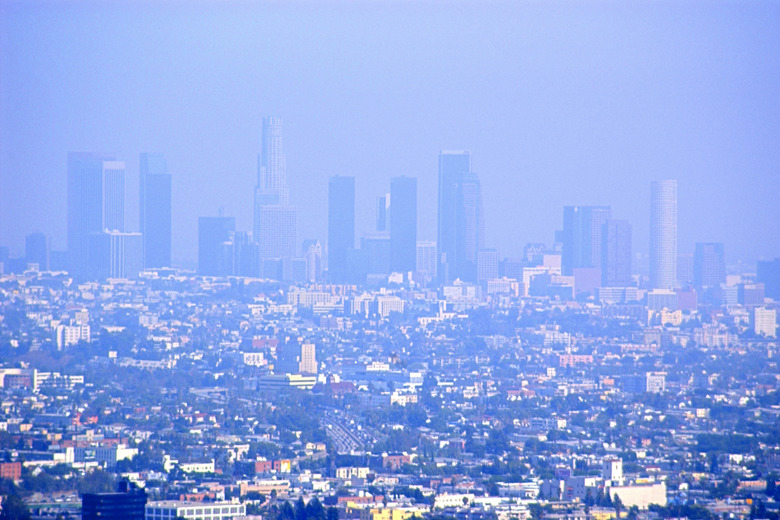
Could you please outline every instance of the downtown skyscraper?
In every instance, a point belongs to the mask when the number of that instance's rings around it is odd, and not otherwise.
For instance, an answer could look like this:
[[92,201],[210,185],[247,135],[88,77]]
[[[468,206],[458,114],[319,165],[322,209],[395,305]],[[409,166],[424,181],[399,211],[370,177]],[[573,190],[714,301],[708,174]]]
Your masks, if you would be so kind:
[[669,289],[677,286],[677,179],[652,181],[651,186],[650,223],[650,249],[649,253],[650,265],[650,288]]
[[417,178],[402,176],[391,179],[391,189],[389,215],[390,239],[390,270],[396,272],[405,272],[416,271],[417,221]]
[[90,275],[90,235],[109,231],[124,232],[124,186],[125,166],[124,162],[116,161],[113,156],[89,153],[71,152],[68,156],[67,175],[68,179],[67,194],[67,243],[70,273],[77,278],[84,279]]
[[163,267],[169,267],[171,263],[172,209],[171,179],[164,156],[160,154],[141,153],[140,158],[140,172],[139,183],[140,205],[139,211],[140,223],[140,231],[143,236],[143,243],[144,267],[156,268]]
[[480,181],[471,170],[471,154],[467,151],[441,151],[439,157],[437,251],[438,263],[438,275],[440,282],[447,283],[459,278],[464,281],[475,282],[477,277],[477,254],[484,246],[484,224]]
[[297,209],[289,204],[289,191],[286,172],[286,159],[283,152],[282,119],[278,117],[264,117],[262,127],[262,144],[261,153],[258,159],[258,177],[254,200],[254,239],[259,245],[261,259],[288,259],[296,256],[297,226]]
[[696,288],[714,287],[726,282],[726,274],[724,245],[720,243],[706,242],[708,243],[696,243],[695,246],[693,271],[694,273],[694,284]]
[[632,250],[632,229],[630,223],[625,220],[617,220],[609,219],[602,225],[601,236],[601,287],[626,287],[631,285],[632,281],[632,260],[631,256]]
[[602,251],[602,227],[611,216],[611,210],[609,206],[565,206],[563,214],[563,232],[562,271],[564,275],[571,276],[575,268],[587,268],[602,269],[601,259]]
[[200,217],[198,221],[198,274],[206,276],[227,276],[233,274],[234,257],[233,252],[233,238],[235,231],[235,217],[216,216],[218,217]]
[[334,176],[329,179],[328,202],[328,265],[329,281],[337,283],[342,283],[350,281],[350,277],[348,261],[349,253],[355,246],[355,177]]

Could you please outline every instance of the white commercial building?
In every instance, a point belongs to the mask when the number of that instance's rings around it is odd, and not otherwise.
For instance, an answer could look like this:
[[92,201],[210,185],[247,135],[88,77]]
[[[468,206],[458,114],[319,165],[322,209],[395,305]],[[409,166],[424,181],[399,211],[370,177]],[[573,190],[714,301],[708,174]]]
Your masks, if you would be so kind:
[[145,520],[174,520],[178,518],[191,519],[226,520],[230,520],[242,517],[246,515],[246,509],[243,504],[231,503],[208,503],[177,501],[158,501],[147,503],[145,509]]
[[60,350],[65,347],[75,345],[81,341],[90,342],[90,327],[88,324],[82,323],[81,324],[69,325],[62,324],[57,327],[55,332],[57,349]]
[[776,337],[776,331],[777,327],[776,318],[776,310],[758,307],[753,310],[753,325],[754,333],[758,335],[763,335],[769,337]]

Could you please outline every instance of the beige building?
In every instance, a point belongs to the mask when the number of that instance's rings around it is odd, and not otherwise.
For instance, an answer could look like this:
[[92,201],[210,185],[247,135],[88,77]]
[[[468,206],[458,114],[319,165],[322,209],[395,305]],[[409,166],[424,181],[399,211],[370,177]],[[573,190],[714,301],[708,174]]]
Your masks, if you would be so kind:
[[299,372],[302,374],[317,374],[316,345],[308,343],[301,345],[301,355],[299,363]]

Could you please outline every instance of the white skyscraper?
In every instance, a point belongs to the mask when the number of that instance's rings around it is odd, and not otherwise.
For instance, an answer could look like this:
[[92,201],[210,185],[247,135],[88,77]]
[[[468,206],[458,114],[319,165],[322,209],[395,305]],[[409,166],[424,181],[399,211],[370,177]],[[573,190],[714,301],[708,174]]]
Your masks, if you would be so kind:
[[651,182],[650,254],[650,284],[651,288],[667,289],[674,288],[677,283],[676,277],[677,259],[677,180],[660,180]]

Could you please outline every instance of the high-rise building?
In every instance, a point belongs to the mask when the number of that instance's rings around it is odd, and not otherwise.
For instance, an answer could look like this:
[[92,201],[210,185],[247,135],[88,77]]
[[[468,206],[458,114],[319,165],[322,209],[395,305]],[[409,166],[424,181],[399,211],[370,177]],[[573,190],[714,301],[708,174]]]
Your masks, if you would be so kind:
[[89,277],[94,279],[121,278],[129,279],[137,277],[143,269],[143,239],[141,233],[125,233],[113,230],[93,233],[89,237],[89,268],[88,273]]
[[590,268],[601,269],[602,240],[603,226],[611,216],[611,210],[609,206],[565,206],[563,216],[563,232],[562,269],[564,275],[571,276],[575,268]]
[[283,152],[282,119],[278,117],[265,117],[263,121],[262,150],[258,160],[258,176],[254,202],[254,237],[260,246],[261,259],[281,259],[296,257],[297,241],[297,212],[295,206],[289,205],[289,191],[286,172],[286,159]]
[[235,229],[235,217],[200,217],[198,223],[199,228],[198,251],[198,274],[206,276],[223,276],[232,274],[233,261],[232,256],[227,259],[226,250],[228,246],[232,252],[232,240]]
[[694,278],[694,255],[691,253],[680,253],[677,257],[676,271],[677,275],[677,282],[679,286],[684,287],[693,284]]
[[437,274],[437,249],[436,242],[432,241],[417,241],[416,272],[422,276],[425,280],[429,281],[435,279]]
[[139,212],[140,222],[140,231],[143,235],[144,253],[144,266],[150,268],[168,267],[171,265],[172,207],[171,176],[168,172],[166,161],[162,154],[141,153],[140,158],[140,173],[139,182],[140,204]]
[[601,268],[602,272],[601,283],[602,287],[625,287],[631,285],[632,239],[632,231],[630,223],[625,220],[615,220],[609,219],[602,225],[601,240],[602,253],[601,258]]
[[669,179],[651,182],[650,227],[650,249],[649,253],[650,265],[650,287],[666,289],[675,287],[677,280],[677,180]]
[[286,157],[283,151],[282,118],[278,117],[264,117],[262,123],[262,144],[261,153],[258,159],[258,186],[267,195],[273,195],[277,197],[273,204],[285,205],[289,203],[289,192],[286,173]]
[[245,232],[236,232],[233,234],[232,247],[233,266],[232,271],[234,275],[249,277],[259,277],[261,273],[260,257],[258,244],[252,241],[249,233]]
[[271,259],[292,258],[296,256],[297,243],[296,239],[297,231],[297,214],[295,206],[283,205],[262,205],[257,210],[258,235],[256,238],[259,245],[261,259]]
[[319,371],[317,370],[316,351],[316,345],[311,343],[303,343],[301,347],[300,359],[298,368],[299,373],[304,374],[315,374]]
[[471,172],[471,156],[469,151],[441,151],[439,156],[438,173],[438,204],[437,227],[437,247],[438,277],[442,283],[448,283],[458,278],[456,263],[458,240],[459,187],[464,178]]
[[776,300],[780,300],[780,258],[769,261],[759,261],[757,264],[757,282],[762,283],[765,289],[765,296]]
[[27,264],[37,264],[39,269],[44,271],[49,269],[49,260],[50,250],[48,237],[44,233],[36,232],[26,236],[25,243],[25,258]]
[[115,161],[113,156],[88,153],[70,152],[68,156],[68,191],[67,242],[71,275],[78,278],[87,277],[89,268],[89,236],[107,230],[124,232],[124,178],[125,166],[123,162]]
[[147,496],[144,490],[138,488],[133,484],[124,481],[119,484],[119,492],[111,493],[85,493],[82,497],[82,520],[144,520],[146,514],[145,509],[147,501]]
[[376,231],[381,232],[388,231],[388,218],[387,216],[389,211],[391,200],[390,194],[387,193],[377,197],[376,210]]
[[478,252],[484,248],[484,224],[481,189],[481,184],[476,174],[470,173],[462,178],[457,189],[456,249],[455,254],[456,270],[458,277],[464,281],[477,282],[477,260]]
[[390,270],[397,272],[407,272],[414,271],[416,267],[417,221],[417,178],[402,176],[391,179],[391,202],[389,215],[390,235]]
[[694,254],[694,285],[697,287],[714,287],[726,281],[725,258],[723,243],[696,243]]
[[306,281],[311,282],[315,282],[320,280],[322,271],[322,247],[320,242],[316,240],[304,240],[303,246],[302,248],[306,263]]
[[477,281],[480,283],[485,283],[491,280],[497,279],[499,276],[499,263],[500,259],[498,251],[494,249],[487,249],[485,250],[479,250],[477,257],[477,272],[478,270]]
[[349,250],[355,248],[355,177],[334,176],[329,179],[328,206],[328,269],[329,281],[337,283],[343,283],[350,280],[349,269],[347,259]]
[[365,275],[385,275],[391,273],[391,239],[389,233],[374,233],[361,237],[360,246],[360,251],[351,256],[350,268],[355,271],[350,277],[349,281],[356,282],[362,282]]

